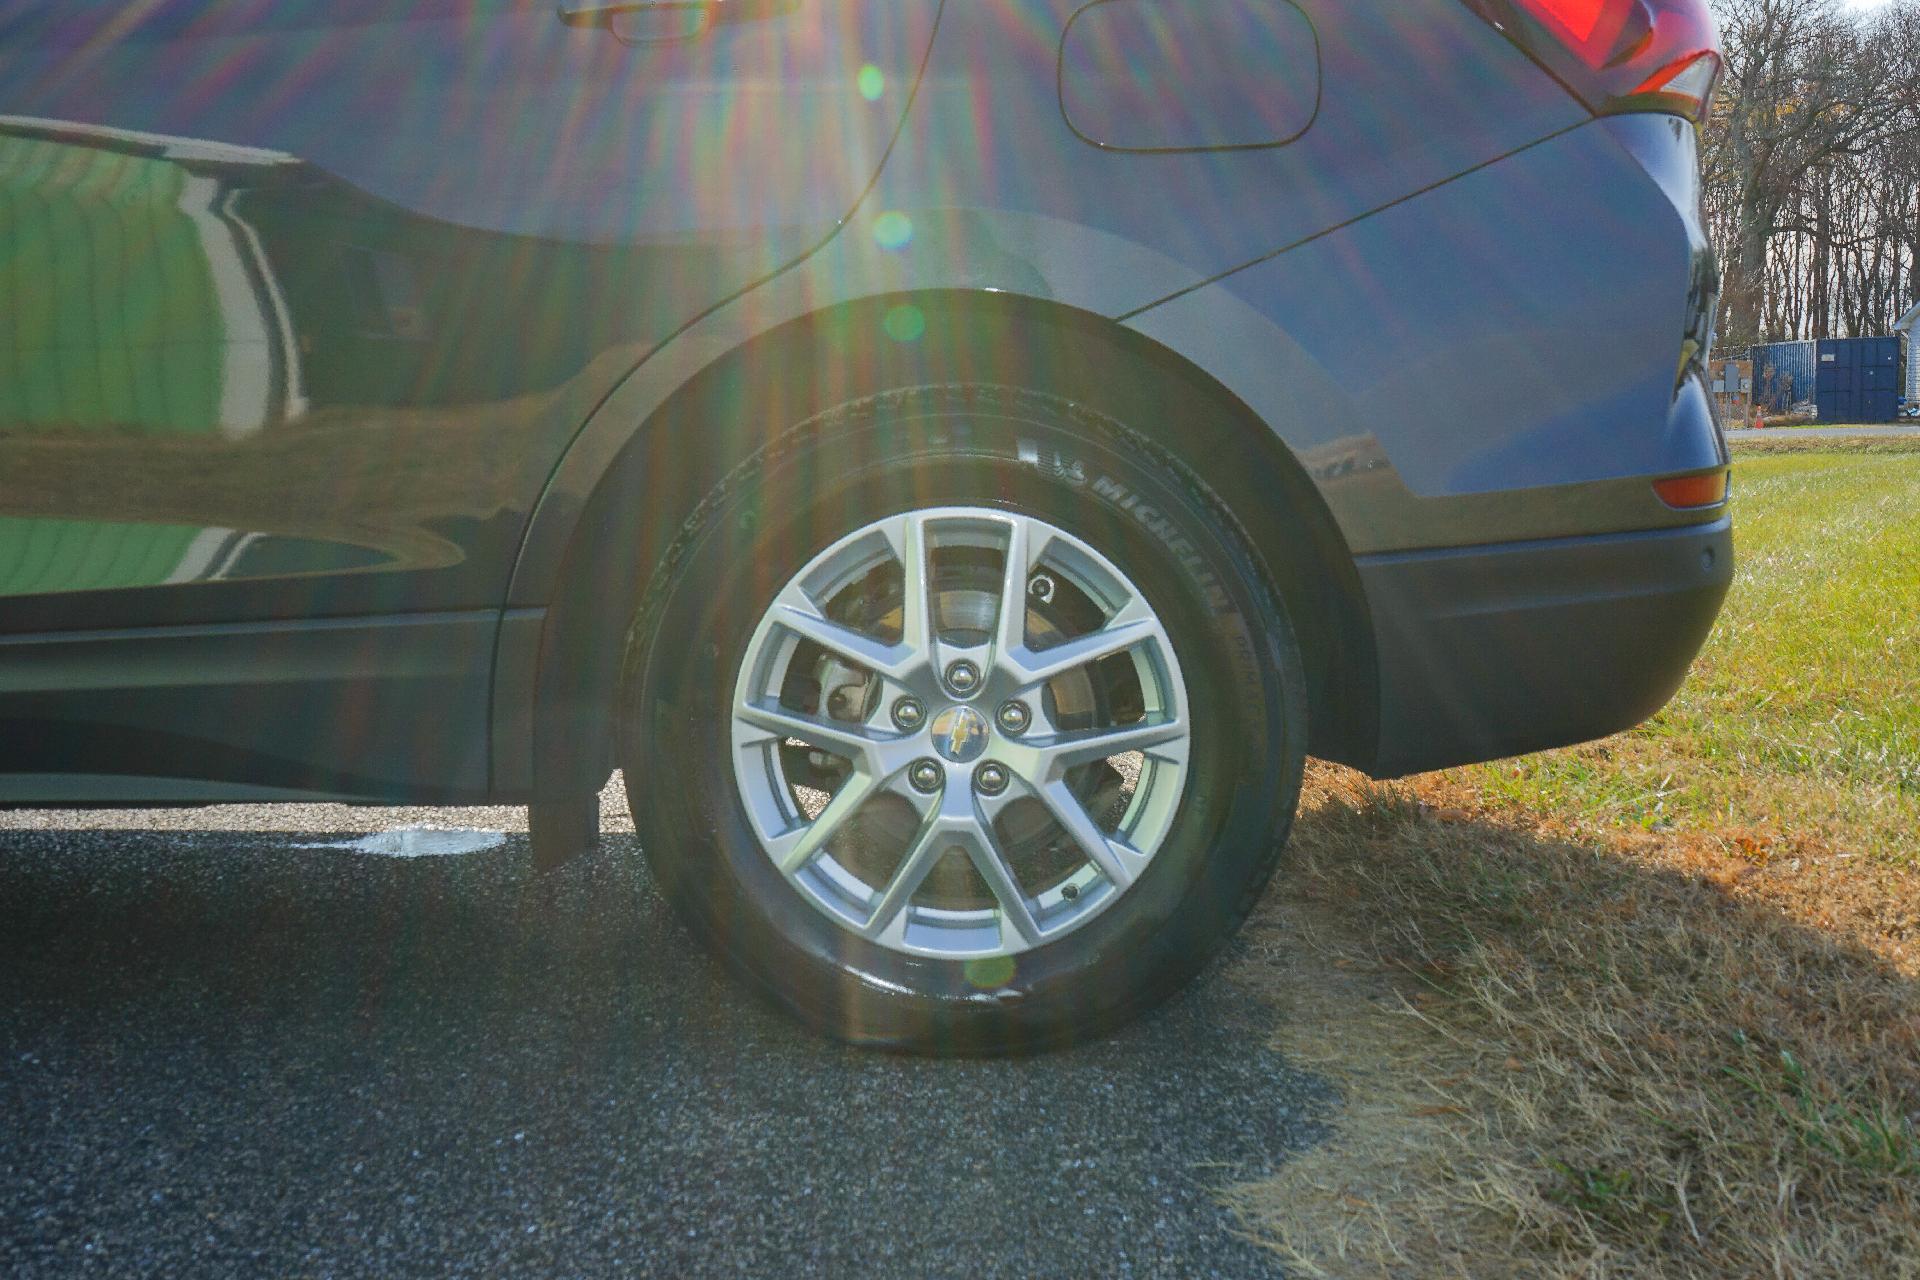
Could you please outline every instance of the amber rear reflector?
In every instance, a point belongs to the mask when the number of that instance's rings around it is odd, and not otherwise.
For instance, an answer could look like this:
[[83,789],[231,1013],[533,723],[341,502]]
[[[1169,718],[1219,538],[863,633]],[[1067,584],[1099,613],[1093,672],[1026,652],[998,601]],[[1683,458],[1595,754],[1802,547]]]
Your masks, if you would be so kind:
[[1653,488],[1659,498],[1670,507],[1678,509],[1706,508],[1722,504],[1727,499],[1729,472],[1722,470],[1711,473],[1668,478],[1654,481]]

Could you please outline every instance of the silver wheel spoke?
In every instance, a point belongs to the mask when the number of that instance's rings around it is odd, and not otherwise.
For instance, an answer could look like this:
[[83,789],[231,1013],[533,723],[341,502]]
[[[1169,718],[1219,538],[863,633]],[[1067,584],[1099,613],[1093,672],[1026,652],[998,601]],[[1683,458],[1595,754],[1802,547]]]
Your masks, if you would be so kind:
[[903,680],[916,663],[917,651],[906,643],[890,645],[826,618],[796,591],[792,591],[775,607],[774,620],[782,627],[861,667],[896,680]]
[[945,853],[948,842],[942,840],[934,825],[930,823],[922,826],[873,910],[862,932],[865,937],[878,941],[897,941],[904,936],[906,919],[905,909],[934,866]]
[[764,701],[742,701],[735,710],[737,719],[755,727],[771,737],[799,739],[814,747],[840,755],[871,772],[879,772],[878,757],[882,744],[856,724],[831,721],[789,710],[776,703]]
[[1039,926],[1012,870],[1007,864],[989,827],[980,823],[974,839],[969,841],[967,851],[972,862],[999,904],[1003,927],[1011,926],[1026,947],[1036,944],[1040,937]]
[[818,816],[804,826],[796,828],[769,843],[768,851],[784,873],[791,874],[806,865],[865,803],[880,787],[871,775],[857,771],[849,776]]
[[1059,779],[1065,772],[1081,765],[1136,751],[1159,758],[1184,762],[1188,732],[1185,722],[1151,717],[1145,722],[1066,734],[1025,744],[1020,749],[1021,754],[1031,754],[1022,771],[1035,781]]
[[901,566],[903,583],[901,646],[927,659],[934,639],[934,598],[930,582],[929,555],[924,518],[916,512],[894,521],[888,531],[888,539]]
[[1090,861],[1116,887],[1123,889],[1131,884],[1136,874],[1135,861],[1139,860],[1138,852],[1116,844],[1102,831],[1064,781],[1054,781],[1037,788],[1037,795],[1058,823]]
[[1016,517],[1008,524],[1008,536],[994,643],[996,656],[1025,652],[1028,571],[1030,567],[1028,521]]
[[[1095,548],[1045,522],[990,507],[935,507],[878,520],[837,540],[794,576],[769,605],[736,676],[732,730],[735,776],[746,816],[771,863],[801,895],[850,933],[889,950],[956,960],[1024,952],[1072,931],[1130,890],[1161,845],[1182,807],[1189,769],[1185,689],[1169,635],[1136,586]],[[1008,806],[1038,803],[1066,836],[1083,885],[1099,875],[1095,893],[1064,889],[1030,898],[1021,878],[1041,876],[1028,843],[1002,844],[998,814],[1023,829]],[[1125,803],[1111,833],[1080,799],[1082,766],[1134,752],[1153,761],[1136,773],[1123,770]],[[864,679],[864,724],[791,709],[779,701],[787,688],[854,688]],[[1102,690],[1146,708],[1139,723],[1056,732],[1101,705]],[[965,857],[989,896],[970,894],[934,870],[946,856]],[[866,630],[895,609],[901,619],[897,644]],[[795,740],[824,755],[781,749]],[[889,555],[900,567],[897,586],[886,565]],[[1028,648],[1029,622],[1044,649]],[[986,556],[1002,556],[997,580]],[[823,806],[802,794],[827,791]]]
[[1004,653],[1003,661],[1022,684],[1040,685],[1094,662],[1126,651],[1136,645],[1161,635],[1158,623],[1150,618],[1118,623],[1038,652],[1020,646]]

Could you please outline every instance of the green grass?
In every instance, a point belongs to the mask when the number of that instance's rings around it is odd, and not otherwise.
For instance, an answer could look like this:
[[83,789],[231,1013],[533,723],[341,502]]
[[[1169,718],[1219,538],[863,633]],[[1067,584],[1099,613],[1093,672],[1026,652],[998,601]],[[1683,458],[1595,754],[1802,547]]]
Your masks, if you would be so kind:
[[1246,1228],[1309,1275],[1527,1277],[1920,1276],[1920,441],[1762,443],[1736,450],[1736,579],[1724,614],[1681,694],[1651,723],[1597,744],[1383,785],[1315,765],[1281,885],[1248,927],[1253,944],[1233,971],[1283,1009],[1276,1042],[1341,1083],[1346,1097],[1330,1142],[1225,1195]]
[[1662,829],[1677,826],[1716,830],[1755,852],[1803,842],[1920,865],[1920,452],[1816,450],[1739,452],[1735,467],[1736,578],[1724,612],[1679,696],[1648,724],[1604,742],[1459,772],[1488,799],[1572,819]]

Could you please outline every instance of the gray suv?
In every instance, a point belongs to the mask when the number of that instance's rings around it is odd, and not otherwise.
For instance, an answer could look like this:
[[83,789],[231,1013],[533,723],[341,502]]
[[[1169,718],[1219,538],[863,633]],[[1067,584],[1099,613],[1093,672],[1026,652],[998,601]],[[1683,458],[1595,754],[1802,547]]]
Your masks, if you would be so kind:
[[1726,453],[1702,378],[1717,284],[1699,210],[1697,134],[1720,64],[1704,0],[217,0],[0,0],[0,804],[95,806],[291,800],[528,804],[543,865],[592,840],[594,794],[623,768],[643,848],[690,930],[761,990],[814,1025],[863,1043],[983,1052],[1045,1046],[1112,1026],[1175,990],[1243,919],[1278,862],[1309,752],[1384,777],[1574,742],[1635,724],[1671,696],[1712,622],[1731,574]]

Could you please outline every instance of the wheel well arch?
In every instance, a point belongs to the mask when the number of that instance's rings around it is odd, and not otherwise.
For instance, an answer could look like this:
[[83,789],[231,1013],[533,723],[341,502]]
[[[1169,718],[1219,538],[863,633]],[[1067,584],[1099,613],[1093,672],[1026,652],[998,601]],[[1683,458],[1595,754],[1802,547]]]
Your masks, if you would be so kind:
[[783,429],[842,402],[896,387],[955,381],[1009,382],[1080,400],[1144,431],[1193,466],[1237,518],[1294,621],[1310,683],[1310,751],[1364,768],[1377,746],[1378,694],[1371,621],[1351,553],[1309,475],[1275,431],[1205,371],[1159,342],[1104,317],[1054,302],[1003,293],[930,291],[869,297],[799,317],[756,336],[709,363],[643,420],[601,475],[580,513],[548,595],[532,689],[532,785],[535,796],[575,794],[603,783],[613,763],[612,705],[630,620],[677,532],[716,483]]

